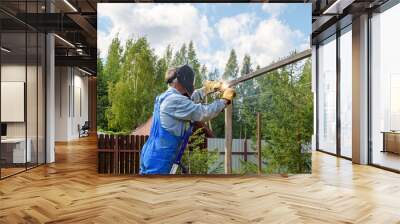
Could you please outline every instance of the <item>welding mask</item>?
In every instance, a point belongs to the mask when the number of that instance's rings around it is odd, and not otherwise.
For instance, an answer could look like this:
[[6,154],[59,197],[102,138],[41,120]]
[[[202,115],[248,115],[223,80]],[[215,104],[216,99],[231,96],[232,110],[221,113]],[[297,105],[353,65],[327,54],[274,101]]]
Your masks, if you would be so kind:
[[179,83],[184,87],[186,91],[189,96],[190,97],[194,91],[194,82],[195,74],[193,70],[189,65],[186,64],[182,66],[176,68],[175,74],[170,77],[167,78],[167,83],[169,83],[173,81],[176,78]]

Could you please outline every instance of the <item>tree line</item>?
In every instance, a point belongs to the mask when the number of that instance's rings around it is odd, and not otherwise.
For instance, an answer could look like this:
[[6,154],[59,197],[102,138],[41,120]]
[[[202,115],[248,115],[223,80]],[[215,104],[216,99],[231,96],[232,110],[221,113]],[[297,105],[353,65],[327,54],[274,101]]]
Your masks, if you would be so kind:
[[[157,56],[145,37],[128,40],[123,46],[120,39],[116,36],[109,47],[107,56],[104,60],[98,56],[97,65],[98,72],[97,119],[98,130],[117,132],[130,132],[150,118],[152,114],[155,97],[167,89],[164,79],[164,74],[169,67],[181,65],[186,63],[192,66],[195,72],[195,87],[200,88],[204,80],[232,80],[258,69],[259,65],[254,65],[249,54],[244,55],[241,65],[234,49],[231,50],[223,72],[216,69],[209,71],[205,64],[201,64],[197,56],[193,41],[183,44],[179,49],[175,50],[168,44],[162,56]],[[311,143],[311,139],[313,127],[313,104],[311,88],[311,63],[309,59],[285,67],[254,79],[243,82],[235,87],[238,94],[233,103],[233,138],[242,138],[255,139],[256,113],[261,111],[262,117],[262,137],[267,143],[263,148],[262,156],[265,167],[264,171],[269,173],[284,172],[295,173],[311,171],[311,153],[304,153]],[[216,136],[223,138],[225,131],[224,114],[222,113],[207,124]],[[244,163],[245,170],[239,172],[256,172],[255,164],[249,163]],[[207,102],[209,103],[218,98],[217,93],[208,97]]]

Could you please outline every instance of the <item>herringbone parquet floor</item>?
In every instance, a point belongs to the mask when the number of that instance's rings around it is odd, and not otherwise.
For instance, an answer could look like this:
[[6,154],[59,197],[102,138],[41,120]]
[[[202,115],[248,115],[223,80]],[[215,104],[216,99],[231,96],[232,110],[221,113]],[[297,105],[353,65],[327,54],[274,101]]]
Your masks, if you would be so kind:
[[372,167],[353,165],[348,161],[317,152],[313,156],[313,175],[308,175],[253,177],[173,177],[157,178],[124,176],[114,177],[98,175],[95,168],[96,150],[94,138],[87,138],[86,140],[57,145],[56,163],[40,167],[7,179],[0,181],[0,223],[374,223],[400,223],[400,175]]

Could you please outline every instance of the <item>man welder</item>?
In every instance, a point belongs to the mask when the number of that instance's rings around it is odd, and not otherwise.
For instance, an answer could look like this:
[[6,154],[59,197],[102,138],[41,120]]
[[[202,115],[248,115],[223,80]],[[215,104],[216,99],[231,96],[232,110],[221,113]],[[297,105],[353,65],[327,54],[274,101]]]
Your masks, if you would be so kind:
[[[236,94],[233,88],[222,88],[222,82],[218,81],[205,81],[203,87],[194,91],[194,82],[195,74],[192,68],[188,65],[184,65],[179,67],[170,69],[167,71],[165,79],[170,88],[157,97],[154,104],[153,118],[149,138],[141,150],[140,167],[140,174],[169,174],[180,147],[184,141],[185,133],[191,121],[197,121],[202,122],[210,120],[217,116],[226,106],[230,104]],[[217,91],[222,91],[222,97],[210,104],[206,105],[200,104],[207,95]]]

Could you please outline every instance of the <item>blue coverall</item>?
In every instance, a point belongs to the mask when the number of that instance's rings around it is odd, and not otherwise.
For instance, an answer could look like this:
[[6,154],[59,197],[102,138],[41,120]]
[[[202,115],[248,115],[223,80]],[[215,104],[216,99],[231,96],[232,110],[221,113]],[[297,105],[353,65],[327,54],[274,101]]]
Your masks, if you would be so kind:
[[183,139],[187,124],[191,121],[207,121],[217,116],[225,107],[225,100],[217,100],[210,104],[204,105],[200,103],[205,96],[204,89],[195,90],[190,99],[180,93],[175,88],[170,87],[167,91],[158,96],[155,100],[152,125],[149,138],[141,150],[140,167],[140,174],[169,174],[175,158]]

